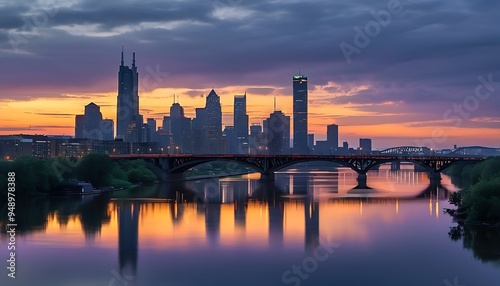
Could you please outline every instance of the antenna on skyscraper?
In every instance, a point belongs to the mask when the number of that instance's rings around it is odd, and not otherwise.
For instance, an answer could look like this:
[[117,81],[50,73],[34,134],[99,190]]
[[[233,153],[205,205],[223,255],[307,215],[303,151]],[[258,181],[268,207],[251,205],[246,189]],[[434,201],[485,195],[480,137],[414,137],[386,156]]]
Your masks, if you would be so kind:
[[299,65],[299,77],[301,74],[301,67]]
[[276,110],[276,94],[274,97],[274,113]]
[[173,102],[175,105],[176,101],[176,96],[174,93],[173,98]]
[[124,66],[124,45],[122,42],[121,60],[121,66]]
[[135,52],[133,52],[133,59],[132,66],[135,67]]

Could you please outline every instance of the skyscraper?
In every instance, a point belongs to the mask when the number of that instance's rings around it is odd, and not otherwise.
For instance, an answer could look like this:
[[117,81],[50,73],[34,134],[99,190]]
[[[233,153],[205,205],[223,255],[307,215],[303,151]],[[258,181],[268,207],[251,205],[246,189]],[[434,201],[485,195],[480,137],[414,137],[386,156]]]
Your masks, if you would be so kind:
[[100,125],[101,126],[101,130],[103,134],[103,140],[114,140],[114,123],[112,119],[103,119]]
[[213,139],[220,138],[222,131],[222,113],[221,109],[220,98],[214,90],[212,89],[206,98],[205,115],[205,122],[204,126],[208,133],[208,138]]
[[83,137],[84,129],[84,115],[76,115],[75,118],[75,138],[85,138]]
[[116,137],[135,142],[140,142],[142,125],[143,124],[142,119],[139,115],[138,77],[137,68],[135,64],[135,53],[133,53],[133,58],[132,67],[130,68],[124,65],[124,59],[123,50],[122,48],[121,59],[121,64],[119,68],[118,79],[117,113],[117,120]]
[[271,113],[268,119],[264,120],[264,132],[267,138],[268,153],[274,155],[285,154],[289,154],[290,144],[290,117],[286,115],[280,111],[275,111]]
[[370,154],[372,150],[372,140],[368,138],[360,138],[359,142],[360,152],[362,154]]
[[328,153],[330,154],[335,153],[339,146],[338,139],[338,125],[334,124],[331,124],[327,126],[327,140],[328,148],[330,152]]
[[[244,154],[248,154],[248,139],[249,117],[246,111],[246,91],[244,95],[234,95],[234,114],[233,118],[234,128],[236,135],[237,153]],[[228,146],[230,143],[228,140]]]
[[297,75],[293,77],[293,143],[294,153],[301,154],[305,154],[309,153],[307,136],[308,134],[308,96],[307,77],[303,75]]
[[85,138],[92,139],[103,140],[103,134],[100,125],[102,121],[102,114],[99,106],[92,102],[85,106],[84,119],[84,126],[83,137]]
[[193,146],[192,137],[192,126],[191,119],[184,116],[184,108],[178,103],[174,102],[170,109],[171,127],[172,136],[174,144],[174,148],[180,153],[192,153]]

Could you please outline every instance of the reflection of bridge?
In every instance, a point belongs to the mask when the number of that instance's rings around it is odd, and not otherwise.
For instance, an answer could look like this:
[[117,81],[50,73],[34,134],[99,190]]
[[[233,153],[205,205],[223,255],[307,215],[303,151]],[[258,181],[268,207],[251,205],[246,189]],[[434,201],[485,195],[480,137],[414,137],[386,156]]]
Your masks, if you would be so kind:
[[459,161],[474,162],[485,160],[485,157],[473,156],[424,156],[384,155],[329,155],[325,156],[309,155],[196,155],[178,154],[174,155],[156,154],[138,154],[136,155],[113,155],[112,158],[121,159],[140,159],[149,160],[164,170],[168,180],[177,179],[182,179],[184,172],[198,165],[214,161],[226,161],[235,163],[234,168],[237,169],[239,164],[244,165],[253,169],[261,174],[261,178],[267,180],[274,180],[274,173],[289,166],[299,163],[315,161],[323,161],[335,163],[350,168],[358,173],[358,188],[367,188],[366,181],[366,173],[371,169],[382,164],[393,162],[410,162],[421,167],[427,171],[432,184],[439,184],[441,177],[440,173],[452,164]]

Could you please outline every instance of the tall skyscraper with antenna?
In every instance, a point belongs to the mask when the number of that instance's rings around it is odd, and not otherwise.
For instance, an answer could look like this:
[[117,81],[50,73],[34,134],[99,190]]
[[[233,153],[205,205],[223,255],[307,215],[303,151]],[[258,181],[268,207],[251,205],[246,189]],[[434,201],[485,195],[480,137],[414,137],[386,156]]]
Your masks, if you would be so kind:
[[141,142],[142,127],[143,123],[142,118],[139,113],[138,79],[138,74],[135,59],[135,51],[133,54],[132,68],[124,65],[124,53],[122,45],[121,60],[121,64],[119,68],[118,79],[117,113],[117,120],[116,137],[128,141],[137,142]]
[[309,154],[308,141],[308,91],[307,76],[300,74],[300,67],[299,70],[299,75],[293,76],[293,148],[293,152],[297,154]]

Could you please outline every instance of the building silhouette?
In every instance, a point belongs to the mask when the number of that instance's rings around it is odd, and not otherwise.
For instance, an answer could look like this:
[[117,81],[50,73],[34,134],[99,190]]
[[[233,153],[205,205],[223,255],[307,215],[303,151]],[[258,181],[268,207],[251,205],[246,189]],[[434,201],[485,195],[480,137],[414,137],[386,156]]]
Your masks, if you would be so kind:
[[170,109],[171,130],[174,147],[173,148],[174,153],[192,153],[193,146],[192,133],[192,123],[190,118],[186,118],[184,114],[184,108],[178,103],[174,102]]
[[203,149],[205,151],[202,153],[213,154],[219,154],[225,152],[225,145],[222,139],[222,113],[220,101],[220,98],[214,90],[212,89],[206,98],[206,104],[202,115],[204,118],[202,122],[204,142],[206,143]]
[[84,115],[76,115],[75,118],[75,133],[74,137],[77,138],[84,138],[83,131],[84,133]]
[[370,154],[372,151],[372,140],[368,138],[360,138],[359,142],[360,152],[362,154]]
[[103,119],[100,124],[101,130],[103,136],[103,140],[114,140],[114,121],[111,119]]
[[234,95],[234,108],[233,123],[234,129],[236,133],[236,142],[232,142],[232,144],[228,141],[228,148],[233,148],[231,145],[235,143],[237,144],[236,149],[238,154],[248,154],[248,139],[249,121],[249,117],[246,110],[246,91],[244,95]]
[[339,146],[338,139],[338,125],[334,124],[331,124],[327,126],[327,140],[328,150],[330,154],[332,154],[336,152]]
[[293,145],[294,153],[299,154],[309,154],[308,143],[308,90],[307,77],[303,75],[294,75],[293,78]]
[[118,77],[117,120],[116,137],[132,142],[142,142],[142,137],[143,120],[139,113],[138,79],[138,75],[137,68],[135,64],[135,53],[133,53],[133,58],[132,67],[130,68],[124,65],[123,52],[122,48],[121,59],[121,64],[119,68]]
[[271,113],[268,119],[264,120],[264,132],[266,135],[266,139],[268,147],[268,153],[274,155],[284,154],[288,154],[290,150],[290,117],[285,115],[282,111],[275,111]]
[[100,107],[92,102],[85,106],[84,119],[84,123],[83,138],[102,140],[103,137],[100,125],[103,119],[100,111]]

